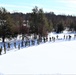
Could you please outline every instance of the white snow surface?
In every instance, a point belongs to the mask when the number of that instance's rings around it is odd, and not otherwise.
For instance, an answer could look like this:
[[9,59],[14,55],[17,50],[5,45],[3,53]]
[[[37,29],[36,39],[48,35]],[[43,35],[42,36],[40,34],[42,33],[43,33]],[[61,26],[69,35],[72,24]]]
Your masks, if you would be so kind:
[[11,52],[10,52],[6,54],[1,55],[0,58],[0,71],[1,75],[9,75],[7,74],[11,75],[16,74],[14,75],[18,74],[22,75],[23,74],[35,74],[33,75],[38,74],[58,74],[56,75],[61,74],[76,74],[76,40],[71,40],[73,41],[53,42],[49,42],[42,44],[25,48]]

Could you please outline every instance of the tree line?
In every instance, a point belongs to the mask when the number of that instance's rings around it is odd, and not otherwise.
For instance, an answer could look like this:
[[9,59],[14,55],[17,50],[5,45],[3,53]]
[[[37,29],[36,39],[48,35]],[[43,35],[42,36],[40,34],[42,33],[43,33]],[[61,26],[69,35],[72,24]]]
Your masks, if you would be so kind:
[[[64,29],[68,28],[70,32],[71,31],[76,31],[76,16],[68,15],[57,15],[53,13],[55,12],[46,12],[46,13],[42,10],[44,9],[38,9],[38,7],[34,7],[36,8],[33,8],[31,13],[25,13],[27,14],[20,13],[14,12],[16,13],[11,14],[13,18],[17,20],[17,22],[20,17],[21,17],[25,20],[29,20],[30,29],[30,33],[37,33],[38,34],[39,33],[41,36],[40,32],[38,32],[38,27],[39,27],[39,29],[42,28],[38,26],[40,26],[43,25],[44,20],[45,20],[46,25],[47,27],[46,26],[47,29],[45,31],[47,30],[48,32],[53,31],[57,32],[58,33],[62,32]],[[45,25],[41,27],[44,27],[43,30],[44,30],[45,27],[44,28]],[[43,21],[42,24],[41,22],[42,20]],[[39,18],[42,17],[44,18]],[[41,25],[39,24],[41,23],[41,24]]]
[[58,33],[60,33],[65,29],[67,28],[72,31],[76,31],[76,16],[66,15],[55,15],[54,12],[46,13],[44,13],[43,9],[39,9],[36,5],[32,10],[32,11],[33,12],[24,14],[22,13],[17,13],[19,12],[12,13],[8,12],[5,8],[1,7],[0,10],[0,37],[2,37],[3,41],[3,43],[6,37],[8,38],[15,37],[19,34],[22,34],[22,40],[24,40],[25,34],[29,34],[28,35],[32,34],[39,35],[39,37],[45,36],[43,37],[47,36],[48,32],[54,31]]

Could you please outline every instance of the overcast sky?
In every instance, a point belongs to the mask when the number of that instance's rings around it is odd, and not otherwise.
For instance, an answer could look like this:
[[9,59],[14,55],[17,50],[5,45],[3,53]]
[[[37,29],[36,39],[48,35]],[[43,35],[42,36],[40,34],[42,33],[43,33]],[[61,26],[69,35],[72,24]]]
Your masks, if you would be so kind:
[[0,7],[4,7],[8,10],[6,11],[15,12],[21,12],[25,13],[32,12],[32,9],[36,6],[38,6],[38,8],[42,8],[44,11],[45,12],[54,12],[56,14],[60,14],[71,15],[75,15],[76,17],[76,0],[0,0]]

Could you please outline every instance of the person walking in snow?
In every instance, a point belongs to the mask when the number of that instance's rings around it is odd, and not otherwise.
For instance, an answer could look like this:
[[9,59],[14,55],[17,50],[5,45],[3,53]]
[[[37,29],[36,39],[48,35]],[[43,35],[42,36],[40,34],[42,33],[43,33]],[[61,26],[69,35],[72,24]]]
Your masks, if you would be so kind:
[[69,35],[69,40],[71,40],[71,35]]
[[10,43],[8,41],[8,51],[10,48]]
[[45,44],[46,40],[45,37],[43,39]]
[[68,36],[66,36],[66,41],[68,38]]
[[27,45],[27,39],[25,42],[25,48]]
[[55,37],[53,37],[53,41],[55,42]]
[[2,51],[2,47],[1,45],[0,52],[0,56]]
[[18,48],[20,51],[20,44],[19,42]]
[[33,46],[34,44],[35,46],[35,42],[33,38],[31,41]]
[[6,46],[4,41],[4,51],[6,55]]
[[28,40],[28,46],[30,46],[30,40]]
[[16,49],[16,42],[14,42],[14,46]]
[[65,36],[64,34],[64,38],[65,40]]
[[37,39],[37,43],[39,46],[39,39]]
[[55,37],[52,37],[53,42],[55,42]]
[[57,38],[58,41],[58,37],[59,37],[58,35],[56,36]]
[[46,42],[48,42],[48,37],[46,37]]
[[51,36],[49,39],[51,43]]

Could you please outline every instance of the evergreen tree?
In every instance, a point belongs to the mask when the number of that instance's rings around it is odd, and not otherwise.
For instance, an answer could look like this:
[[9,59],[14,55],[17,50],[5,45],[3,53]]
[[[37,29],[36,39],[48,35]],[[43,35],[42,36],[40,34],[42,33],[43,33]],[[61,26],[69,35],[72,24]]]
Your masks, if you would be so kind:
[[31,13],[30,23],[30,27],[31,33],[39,34],[41,36],[46,36],[48,31],[49,31],[49,27],[50,27],[47,19],[42,9],[38,9],[38,7],[36,7],[32,10],[34,11]]
[[47,18],[46,18],[42,9],[39,9],[39,19],[38,23],[39,21],[39,26],[38,27],[39,31],[38,31],[40,36],[46,36],[47,34],[48,29],[49,31],[49,26]]
[[31,13],[30,22],[30,27],[31,33],[39,34],[38,33],[38,7],[34,7],[36,8],[32,9],[33,12]]
[[13,20],[10,15],[6,10],[5,8],[0,8],[0,35],[2,38],[2,42],[4,42],[5,38],[8,37],[8,38],[12,35],[13,31],[13,28],[14,24]]

